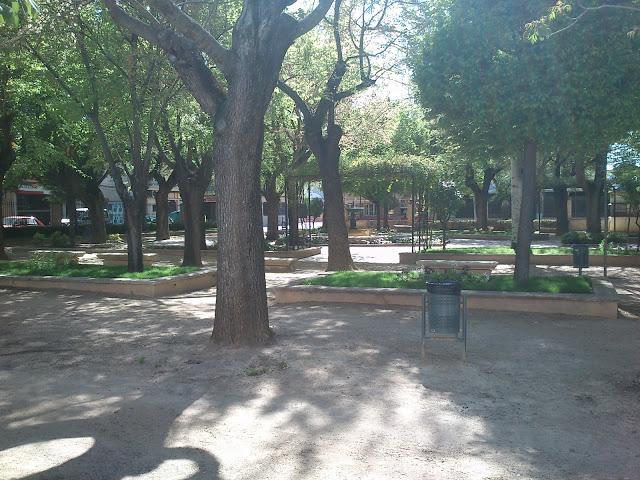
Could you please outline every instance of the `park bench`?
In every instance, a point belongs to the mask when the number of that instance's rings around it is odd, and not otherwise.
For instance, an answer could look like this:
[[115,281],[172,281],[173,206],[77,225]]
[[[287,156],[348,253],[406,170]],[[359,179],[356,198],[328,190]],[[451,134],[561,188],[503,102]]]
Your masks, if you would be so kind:
[[419,260],[415,263],[423,267],[426,273],[443,272],[468,273],[483,275],[484,274],[490,274],[498,264],[498,262],[492,261],[476,261],[466,260],[462,261],[458,260]]
[[[107,252],[103,253],[97,253],[96,256],[102,261],[104,266],[115,266],[126,265],[128,262],[128,256],[126,252],[121,253],[111,252]],[[151,265],[157,258],[157,253],[143,253],[143,264],[147,266]]]
[[298,260],[297,258],[287,258],[265,257],[265,271],[273,273],[282,272],[290,272],[295,270],[295,265]]

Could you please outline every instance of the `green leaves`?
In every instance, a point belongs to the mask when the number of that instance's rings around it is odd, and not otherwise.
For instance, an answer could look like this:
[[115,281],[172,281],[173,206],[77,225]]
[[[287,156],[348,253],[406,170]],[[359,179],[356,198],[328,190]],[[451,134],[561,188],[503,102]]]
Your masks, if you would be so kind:
[[8,26],[18,28],[27,21],[35,17],[39,10],[37,3],[33,0],[11,0],[10,2],[6,1],[0,1],[0,27]]
[[[494,156],[518,155],[526,138],[535,138],[542,153],[566,149],[583,153],[601,150],[638,125],[640,116],[637,106],[639,100],[640,58],[637,45],[624,34],[631,21],[622,15],[594,16],[584,20],[580,30],[569,36],[556,36],[544,42],[532,44],[523,37],[526,25],[547,13],[548,1],[526,1],[454,0],[446,10],[446,21],[425,18],[425,30],[429,32],[414,60],[413,74],[418,87],[420,100],[427,113],[461,146],[478,150],[491,150]],[[556,15],[567,11],[567,3],[558,2]]]

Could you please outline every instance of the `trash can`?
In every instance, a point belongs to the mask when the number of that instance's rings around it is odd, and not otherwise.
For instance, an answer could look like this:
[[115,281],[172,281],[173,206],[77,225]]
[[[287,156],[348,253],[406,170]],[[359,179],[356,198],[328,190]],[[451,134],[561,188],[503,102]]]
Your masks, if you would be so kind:
[[445,281],[433,282],[429,281],[426,284],[427,292],[429,334],[432,336],[442,336],[457,337],[460,333],[460,320],[461,314],[460,309],[461,283],[456,281]]
[[582,274],[582,268],[589,268],[589,245],[581,244],[574,244],[572,247],[573,267],[579,269],[580,274]]

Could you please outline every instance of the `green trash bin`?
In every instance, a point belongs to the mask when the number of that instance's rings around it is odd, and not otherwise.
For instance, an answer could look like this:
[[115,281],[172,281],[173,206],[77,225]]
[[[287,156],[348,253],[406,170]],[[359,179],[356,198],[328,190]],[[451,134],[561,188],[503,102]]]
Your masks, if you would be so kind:
[[433,336],[446,336],[457,337],[460,332],[460,304],[461,286],[459,282],[455,281],[442,281],[438,282],[426,282],[427,289],[428,305],[429,334]]
[[467,333],[467,316],[466,297],[462,295],[460,282],[452,280],[426,281],[426,293],[423,298],[422,323],[422,359],[426,357],[426,339],[449,339],[464,342],[463,359],[466,359]]

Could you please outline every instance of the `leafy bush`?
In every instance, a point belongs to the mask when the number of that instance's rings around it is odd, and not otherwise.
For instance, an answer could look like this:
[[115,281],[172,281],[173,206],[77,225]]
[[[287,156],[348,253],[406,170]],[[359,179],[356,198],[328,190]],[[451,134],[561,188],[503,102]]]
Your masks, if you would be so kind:
[[[607,236],[607,240],[610,245],[620,246],[624,246],[628,243],[626,235],[618,232],[610,232]],[[601,242],[602,245],[605,242]]]
[[[601,233],[592,233],[581,231],[571,231],[561,236],[561,242],[564,244],[602,244],[605,236]],[[608,242],[615,245],[625,245],[627,242],[626,236],[622,234],[614,232],[610,232],[607,236]]]
[[601,242],[604,237],[600,234],[592,234],[587,232],[581,231],[570,231],[561,236],[561,242],[564,244],[597,244]]
[[123,234],[114,233],[113,234],[109,234],[107,237],[107,243],[117,244],[123,242]]
[[32,239],[32,243],[37,246],[41,246],[44,245],[48,242],[48,238],[45,234],[40,232],[36,232],[33,236]]
[[52,235],[50,239],[51,243],[52,246],[57,247],[68,247],[70,244],[70,240],[68,235],[57,231],[52,234]]
[[111,224],[107,224],[106,226],[106,230],[107,234],[125,234],[126,232],[126,227],[124,224],[120,225]]
[[58,227],[46,226],[24,226],[22,227],[4,227],[4,232],[5,238],[22,238],[31,239],[36,233],[40,233],[46,236],[49,236],[56,232],[67,233],[69,228],[65,226]]
[[462,283],[469,283],[480,284],[488,282],[490,274],[483,275],[458,272],[453,272],[441,272],[425,273],[424,278],[425,282],[431,282],[454,281]]
[[34,252],[31,257],[27,262],[32,269],[38,271],[50,270],[57,267],[63,267],[77,264],[78,260],[76,255],[68,252]]
[[286,251],[288,247],[287,244],[287,236],[283,236],[272,242],[270,242],[263,238],[263,249],[265,252]]

